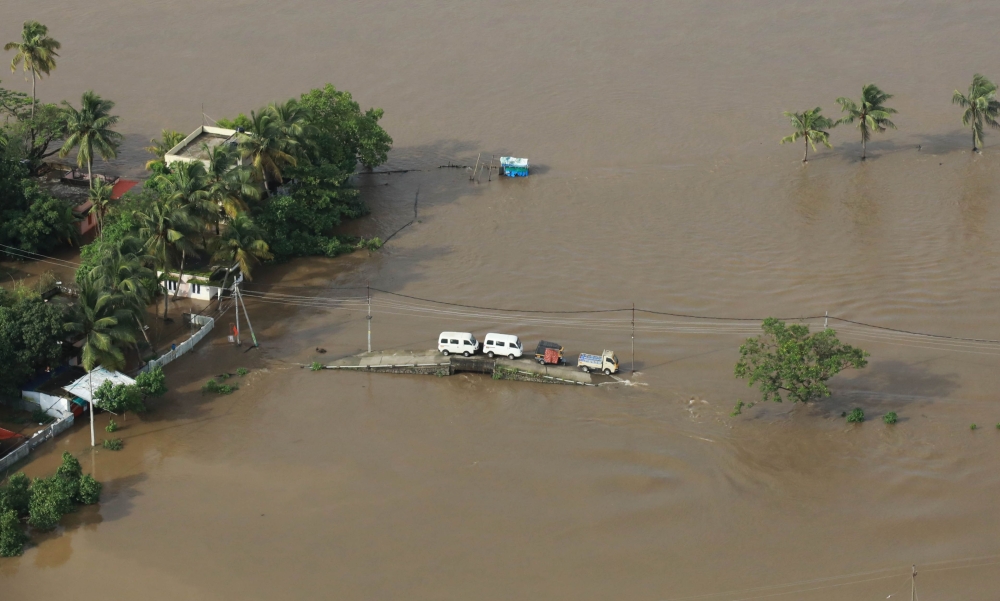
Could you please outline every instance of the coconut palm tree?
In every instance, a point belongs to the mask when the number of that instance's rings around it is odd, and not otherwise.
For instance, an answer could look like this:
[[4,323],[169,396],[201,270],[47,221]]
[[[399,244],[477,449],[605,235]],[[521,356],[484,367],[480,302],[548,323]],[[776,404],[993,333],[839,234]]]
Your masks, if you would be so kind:
[[793,133],[781,139],[781,143],[793,143],[803,137],[805,141],[805,151],[802,163],[807,163],[809,146],[816,150],[815,142],[819,142],[832,149],[829,139],[829,134],[828,130],[836,125],[828,118],[821,115],[821,107],[816,108],[799,113],[785,111],[783,114],[790,119],[791,124],[794,129]]
[[[125,359],[122,348],[125,344],[134,343],[135,339],[132,329],[128,324],[130,316],[127,311],[118,307],[118,301],[112,293],[102,290],[85,279],[81,284],[79,295],[71,310],[68,322],[64,323],[64,330],[81,335],[83,341],[82,352],[82,363],[91,378],[91,397],[93,397],[92,372],[98,365],[114,371],[124,369]],[[95,445],[93,423],[93,401],[91,401],[91,443]]]
[[213,260],[222,264],[228,269],[237,264],[241,272],[247,280],[252,280],[252,270],[261,261],[273,258],[268,245],[263,239],[263,232],[246,213],[240,213],[227,222],[220,235],[212,240]]
[[248,210],[249,203],[259,201],[261,197],[261,188],[254,180],[252,172],[248,167],[236,167],[225,174],[223,178],[210,188],[210,194],[223,212],[230,218]]
[[144,252],[152,258],[152,262],[161,273],[164,284],[164,319],[168,318],[169,295],[166,284],[177,255],[196,251],[189,235],[196,227],[195,221],[190,214],[188,207],[168,198],[158,198],[140,210],[134,212],[133,216],[137,224],[136,234],[143,245]]
[[997,99],[997,85],[992,82],[982,75],[978,73],[974,75],[967,97],[955,89],[952,102],[965,109],[962,118],[963,125],[972,127],[973,151],[977,151],[981,148],[984,131],[984,123],[994,128],[1000,128],[997,117],[1000,112],[1000,103]]
[[887,128],[896,129],[895,124],[889,119],[890,115],[898,113],[895,109],[884,106],[885,102],[893,97],[879,89],[875,84],[868,84],[863,86],[861,100],[857,102],[845,97],[840,97],[836,101],[841,107],[843,112],[847,113],[844,117],[837,121],[837,124],[853,124],[857,120],[857,126],[861,133],[862,145],[862,160],[866,160],[866,144],[872,134],[885,132]]
[[111,200],[113,186],[107,182],[101,181],[91,188],[88,197],[92,204],[88,214],[96,215],[99,235],[103,240],[103,219]]
[[11,71],[15,72],[20,63],[23,67],[24,72],[30,72],[32,85],[32,99],[31,118],[34,119],[36,99],[36,78],[41,78],[42,74],[49,75],[51,70],[56,68],[55,58],[59,56],[55,51],[61,48],[60,42],[48,36],[48,27],[36,21],[25,21],[22,28],[22,38],[20,42],[10,42],[4,45],[4,51],[17,50],[11,62]]
[[250,123],[244,132],[239,134],[239,148],[242,157],[249,160],[253,172],[258,181],[262,183],[266,193],[270,181],[280,184],[282,180],[282,169],[288,166],[296,166],[297,160],[291,151],[297,142],[289,136],[285,125],[276,118],[272,110],[264,109],[259,113],[251,111]]
[[[155,178],[163,196],[167,201],[185,209],[190,218],[182,231],[189,244],[176,245],[181,252],[180,270],[178,282],[182,281],[187,254],[197,257],[195,241],[200,236],[204,242],[204,225],[218,218],[218,210],[210,198],[208,177],[204,165],[201,161],[176,163],[169,174],[160,175]],[[179,295],[180,285],[174,290],[174,300]]]
[[117,149],[121,142],[123,136],[112,129],[118,122],[119,117],[109,114],[115,102],[103,99],[92,91],[87,91],[82,95],[80,111],[64,101],[67,114],[67,128],[68,136],[59,152],[60,157],[66,157],[74,148],[78,147],[77,164],[81,167],[86,165],[91,187],[93,187],[92,165],[95,149],[105,161],[117,157]]
[[143,253],[143,246],[135,237],[125,237],[119,244],[103,246],[96,264],[83,277],[101,290],[107,291],[119,300],[119,308],[127,310],[148,344],[152,345],[145,330],[145,307],[153,299],[151,291],[147,290],[143,282],[155,278],[155,273],[145,265],[152,258]]
[[157,157],[146,162],[145,167],[148,170],[152,170],[156,164],[165,160],[165,156],[168,151],[178,144],[185,138],[184,134],[175,130],[167,129],[162,129],[160,139],[153,138],[149,140],[151,145],[143,149]]

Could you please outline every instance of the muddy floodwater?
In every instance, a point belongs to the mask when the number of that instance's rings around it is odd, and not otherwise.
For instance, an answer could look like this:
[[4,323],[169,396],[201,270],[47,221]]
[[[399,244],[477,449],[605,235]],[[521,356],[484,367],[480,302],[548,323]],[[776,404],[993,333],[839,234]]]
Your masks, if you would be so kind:
[[[963,338],[1000,340],[1000,132],[987,131],[984,154],[971,154],[971,138],[950,98],[978,72],[1000,79],[996,48],[1000,11],[994,1],[719,1],[361,2],[3,1],[0,34],[14,40],[24,19],[40,19],[63,44],[60,67],[37,86],[42,100],[75,99],[88,87],[116,101],[127,146],[107,171],[140,174],[144,143],[165,127],[191,131],[207,116],[218,119],[331,82],[366,106],[383,106],[395,147],[385,168],[412,173],[357,177],[373,215],[344,227],[348,233],[386,237],[414,218],[382,251],[273,267],[248,286],[247,302],[261,350],[235,349],[223,337],[234,313],[223,314],[214,336],[167,369],[170,393],[142,418],[127,417],[123,452],[91,451],[82,425],[26,465],[29,475],[49,473],[67,449],[106,483],[102,503],[69,516],[59,534],[36,538],[23,557],[0,561],[2,599],[630,599],[680,601],[900,599],[910,594],[910,565],[917,564],[920,599],[996,600],[1000,594],[1000,344],[911,336],[831,320],[843,339],[871,351],[870,367],[834,379],[832,398],[808,406],[760,405],[730,418],[735,401],[756,398],[732,373],[741,341],[758,325],[637,312],[632,384],[579,387],[502,382],[471,374],[447,378],[309,371],[300,365],[359,352],[366,348],[365,284],[408,297],[373,293],[372,341],[377,348],[428,349],[440,330],[514,333],[531,346],[540,338],[559,341],[574,353],[613,349],[631,368],[631,312],[532,314],[636,307],[675,314],[742,318],[835,316],[891,328]],[[803,168],[800,147],[777,144],[789,130],[781,111],[819,107],[835,118],[837,96],[857,97],[870,81],[892,94],[898,130],[875,137],[862,164],[857,130],[841,125]],[[468,170],[437,167],[473,164],[480,153],[529,157],[533,171],[528,179],[470,182]],[[239,367],[252,369],[231,396],[202,396],[204,380]],[[863,406],[869,421],[847,425],[840,412]],[[4,75],[4,85],[27,90],[19,75]],[[880,418],[891,410],[901,419],[890,428]],[[422,297],[485,309],[429,304]]]

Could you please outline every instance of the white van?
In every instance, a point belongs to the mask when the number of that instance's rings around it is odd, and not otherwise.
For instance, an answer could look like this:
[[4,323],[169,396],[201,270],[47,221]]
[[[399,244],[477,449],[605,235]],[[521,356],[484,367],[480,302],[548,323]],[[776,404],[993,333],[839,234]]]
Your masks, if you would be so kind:
[[439,336],[438,350],[446,356],[453,353],[463,355],[467,357],[476,353],[480,349],[480,344],[472,333],[464,332],[442,332]]
[[483,352],[491,358],[495,356],[505,356],[510,359],[518,358],[522,356],[522,344],[517,336],[494,333],[490,333],[486,335],[483,348]]

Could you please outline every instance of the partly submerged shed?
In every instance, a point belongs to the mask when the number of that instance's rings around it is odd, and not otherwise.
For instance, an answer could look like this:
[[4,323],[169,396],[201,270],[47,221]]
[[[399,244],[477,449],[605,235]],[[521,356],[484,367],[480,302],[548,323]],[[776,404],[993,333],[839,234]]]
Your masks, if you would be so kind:
[[504,157],[500,158],[501,173],[506,176],[511,177],[525,177],[529,175],[528,158]]
[[89,373],[76,380],[62,389],[68,393],[89,402],[92,401],[91,391],[96,390],[106,381],[110,381],[113,385],[123,384],[128,385],[135,384],[135,380],[127,376],[116,371],[111,371],[107,370],[103,367],[97,367]]

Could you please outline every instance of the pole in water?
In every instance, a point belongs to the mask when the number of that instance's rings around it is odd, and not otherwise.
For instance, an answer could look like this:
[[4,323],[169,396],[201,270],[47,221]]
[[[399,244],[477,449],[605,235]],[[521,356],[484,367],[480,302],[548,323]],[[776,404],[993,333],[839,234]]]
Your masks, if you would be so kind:
[[248,324],[250,331],[254,347],[259,347],[250,321],[249,314],[247,310],[241,294],[238,294],[238,300],[242,305],[244,310],[244,314]]
[[631,348],[632,356],[631,369],[631,373],[634,374],[635,373],[634,366],[635,353],[634,352],[634,325],[635,321],[634,317],[635,313],[635,306],[633,302],[632,307],[631,334]]
[[828,311],[825,312],[824,323],[824,329],[828,329]]
[[234,304],[236,308],[236,318],[235,316],[236,324],[236,340],[237,346],[241,346],[240,338],[239,317],[239,312],[238,293],[239,295],[238,283],[234,283],[233,293],[236,298]]
[[482,153],[480,152],[478,157],[472,174],[470,177],[470,181],[474,180],[475,179],[476,171],[478,171],[478,167],[481,156]]
[[917,572],[914,564],[911,569],[912,570],[911,575],[911,601],[915,601],[916,598],[915,593],[915,579]]
[[368,352],[371,353],[372,352],[371,341],[371,322],[372,318],[371,313],[371,301],[370,286],[370,282],[367,282],[367,295],[368,313],[367,317],[368,331]]
[[495,155],[491,155],[491,160],[489,168],[488,182],[490,182],[491,181],[493,166]]

